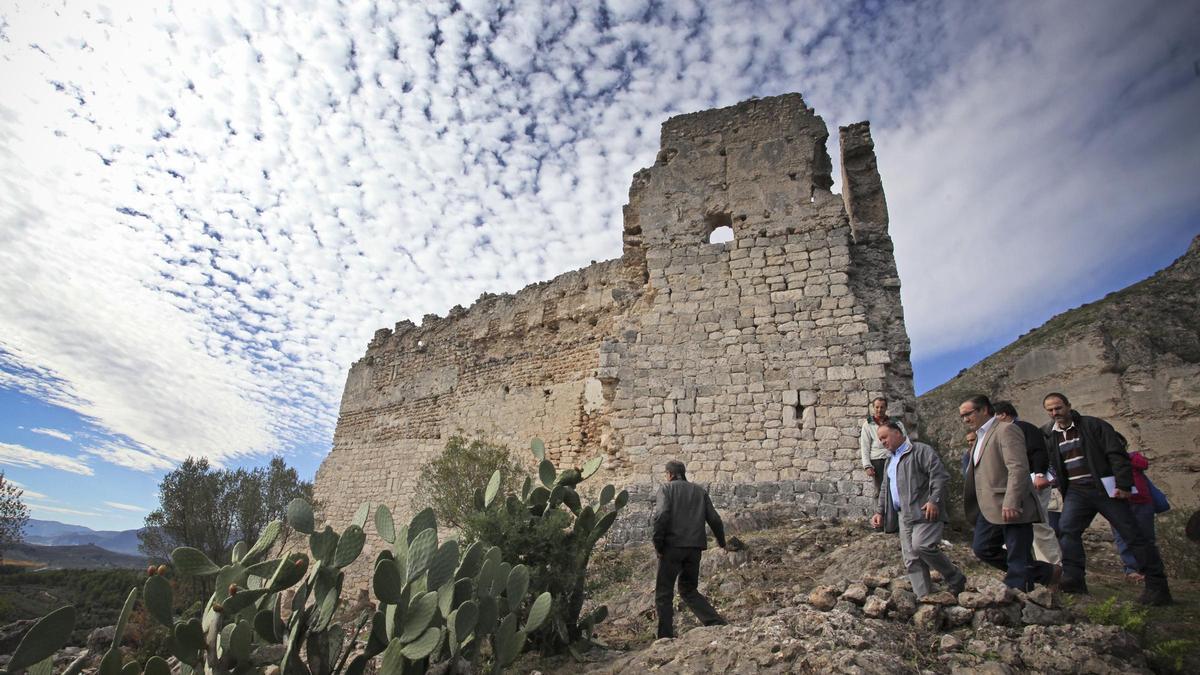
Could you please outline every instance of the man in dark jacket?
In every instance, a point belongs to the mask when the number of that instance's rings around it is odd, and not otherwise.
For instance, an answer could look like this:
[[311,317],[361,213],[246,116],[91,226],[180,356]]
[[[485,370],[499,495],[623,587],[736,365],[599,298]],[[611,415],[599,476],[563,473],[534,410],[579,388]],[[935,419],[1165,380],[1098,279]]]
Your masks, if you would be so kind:
[[721,625],[727,623],[697,589],[702,551],[707,548],[706,523],[711,528],[719,546],[724,549],[726,545],[722,520],[716,511],[706,490],[698,485],[687,481],[684,463],[673,460],[666,464],[666,482],[656,494],[653,541],[658,557],[655,598],[658,621],[657,638],[673,638],[673,586],[678,578],[679,594],[704,626]]
[[1097,513],[1104,516],[1129,544],[1145,580],[1145,589],[1138,602],[1150,605],[1167,605],[1172,601],[1161,557],[1157,548],[1138,528],[1128,502],[1133,486],[1132,468],[1124,440],[1109,423],[1098,418],[1081,415],[1072,409],[1066,395],[1057,392],[1046,395],[1043,405],[1052,420],[1041,428],[1049,448],[1058,450],[1052,454],[1064,503],[1060,524],[1063,565],[1062,591],[1069,593],[1086,593],[1085,566],[1087,560],[1081,537]]

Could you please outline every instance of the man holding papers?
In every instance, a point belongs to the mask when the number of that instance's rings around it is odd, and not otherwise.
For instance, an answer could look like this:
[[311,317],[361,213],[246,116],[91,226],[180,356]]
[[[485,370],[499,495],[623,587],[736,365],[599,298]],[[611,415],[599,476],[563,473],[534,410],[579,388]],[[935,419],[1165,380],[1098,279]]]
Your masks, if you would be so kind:
[[1097,514],[1104,516],[1129,544],[1145,580],[1145,589],[1138,602],[1149,605],[1168,605],[1172,600],[1159,551],[1138,528],[1128,501],[1133,488],[1132,470],[1124,439],[1103,419],[1081,415],[1072,410],[1066,395],[1057,392],[1046,395],[1043,405],[1051,420],[1042,429],[1048,448],[1058,450],[1053,460],[1064,502],[1060,524],[1063,571],[1061,590],[1068,593],[1086,593],[1085,558],[1082,535]]

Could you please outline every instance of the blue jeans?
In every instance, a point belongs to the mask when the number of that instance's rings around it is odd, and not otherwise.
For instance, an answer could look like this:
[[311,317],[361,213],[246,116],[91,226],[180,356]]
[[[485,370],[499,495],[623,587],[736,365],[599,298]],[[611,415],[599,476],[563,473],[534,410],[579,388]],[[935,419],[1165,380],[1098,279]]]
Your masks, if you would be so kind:
[[1145,582],[1147,590],[1167,590],[1168,586],[1162,560],[1156,545],[1150,541],[1138,526],[1128,501],[1109,498],[1103,487],[1089,480],[1081,482],[1071,482],[1064,496],[1064,504],[1060,524],[1061,530],[1060,543],[1063,559],[1063,584],[1085,583],[1086,569],[1086,556],[1081,536],[1097,514],[1103,515],[1128,544],[1137,566],[1136,570],[1145,576]]
[[[1152,502],[1143,504],[1129,503],[1136,523],[1143,534],[1149,541],[1149,543],[1156,546],[1155,515],[1154,505]],[[1128,543],[1121,536],[1115,527],[1112,527],[1114,542],[1124,566],[1125,573],[1137,572],[1138,566],[1134,554]]]
[[976,520],[972,548],[977,558],[981,561],[1006,572],[1005,585],[1024,591],[1031,591],[1036,583],[1048,584],[1052,578],[1053,566],[1047,563],[1035,560],[1032,552],[1033,538],[1032,523],[997,525],[989,522],[981,513]]

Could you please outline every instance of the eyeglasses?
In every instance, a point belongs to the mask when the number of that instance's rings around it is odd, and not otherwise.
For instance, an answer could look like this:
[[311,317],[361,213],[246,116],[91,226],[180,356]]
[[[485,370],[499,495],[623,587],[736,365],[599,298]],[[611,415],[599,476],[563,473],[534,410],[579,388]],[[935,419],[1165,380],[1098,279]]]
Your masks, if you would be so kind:
[[974,408],[969,411],[960,414],[960,419],[966,419],[970,417],[981,410],[978,408]]

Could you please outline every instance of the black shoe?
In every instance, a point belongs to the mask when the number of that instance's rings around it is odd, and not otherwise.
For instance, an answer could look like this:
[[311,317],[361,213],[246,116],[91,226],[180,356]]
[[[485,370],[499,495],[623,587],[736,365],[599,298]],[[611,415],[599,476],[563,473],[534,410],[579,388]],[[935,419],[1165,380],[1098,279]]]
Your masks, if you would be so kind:
[[1165,588],[1157,589],[1146,588],[1138,599],[1138,603],[1147,606],[1165,606],[1173,604],[1173,600],[1168,589]]
[[965,590],[966,583],[967,579],[965,575],[960,572],[958,578],[954,581],[948,584],[950,592],[957,597],[960,594]]
[[1059,586],[1059,591],[1066,594],[1081,595],[1085,595],[1089,593],[1085,582],[1081,580],[1069,579],[1063,579]]

